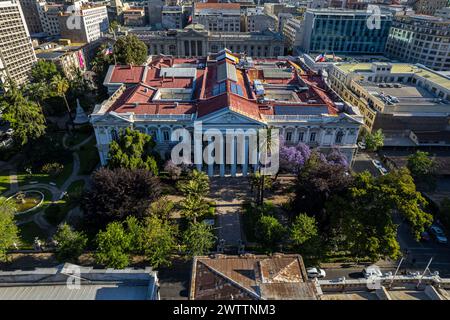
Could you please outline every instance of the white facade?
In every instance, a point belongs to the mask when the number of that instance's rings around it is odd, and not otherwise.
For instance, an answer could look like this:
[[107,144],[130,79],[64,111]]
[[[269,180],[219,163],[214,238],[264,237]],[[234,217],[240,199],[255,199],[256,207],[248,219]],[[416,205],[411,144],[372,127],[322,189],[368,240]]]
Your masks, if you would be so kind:
[[18,84],[22,84],[26,82],[32,67],[36,60],[35,54],[22,10],[19,1],[14,0],[0,2],[0,24],[1,28],[0,37],[0,82],[4,83],[9,77]]
[[46,0],[39,0],[36,4],[40,20],[42,26],[43,32],[50,36],[56,36],[60,34],[59,13],[64,11],[64,5],[56,5],[52,4],[52,5],[47,4]]
[[235,9],[219,8],[218,9],[212,8],[204,9],[200,9],[194,8],[193,22],[203,25],[206,29],[210,31],[227,32],[240,32],[240,27],[241,19],[240,8]]

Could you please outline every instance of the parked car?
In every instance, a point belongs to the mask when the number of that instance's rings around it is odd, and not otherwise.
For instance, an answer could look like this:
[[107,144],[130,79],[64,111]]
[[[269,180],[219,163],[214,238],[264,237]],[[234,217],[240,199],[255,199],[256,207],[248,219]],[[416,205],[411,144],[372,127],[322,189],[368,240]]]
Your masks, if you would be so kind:
[[384,175],[388,173],[388,170],[385,168],[381,166],[379,169],[382,174]]
[[435,225],[434,225],[430,227],[430,231],[433,235],[438,243],[447,244],[448,242],[448,240],[445,234],[441,228]]
[[326,273],[325,270],[319,268],[311,267],[313,268],[308,268],[307,271],[308,278],[322,278],[326,277]]
[[357,146],[358,144],[358,146],[361,150],[365,150],[366,149],[366,145],[365,142],[361,141],[359,142],[358,142]]
[[372,160],[372,164],[373,163],[375,167],[380,168],[382,167],[382,163],[378,160]]
[[430,241],[431,237],[430,239],[430,234],[426,231],[425,231],[421,233],[421,241]]
[[379,277],[383,276],[383,275],[380,269],[377,265],[371,265],[363,269],[362,273],[366,279],[372,276],[376,276]]

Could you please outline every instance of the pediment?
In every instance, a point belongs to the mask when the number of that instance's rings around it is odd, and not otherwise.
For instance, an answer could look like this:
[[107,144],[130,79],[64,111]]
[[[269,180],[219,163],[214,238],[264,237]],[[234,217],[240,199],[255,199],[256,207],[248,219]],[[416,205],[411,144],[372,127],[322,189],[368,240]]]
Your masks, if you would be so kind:
[[265,123],[238,113],[238,112],[233,111],[228,108],[225,108],[215,112],[207,115],[203,117],[198,119],[202,121],[204,125],[212,125],[210,124],[219,125],[230,125],[228,126],[237,125],[265,125]]
[[113,112],[109,112],[101,116],[96,115],[95,117],[91,117],[91,123],[94,124],[99,125],[104,124],[113,125],[117,124],[118,125],[122,125],[125,123],[129,123],[131,122],[128,117],[121,116],[120,114]]

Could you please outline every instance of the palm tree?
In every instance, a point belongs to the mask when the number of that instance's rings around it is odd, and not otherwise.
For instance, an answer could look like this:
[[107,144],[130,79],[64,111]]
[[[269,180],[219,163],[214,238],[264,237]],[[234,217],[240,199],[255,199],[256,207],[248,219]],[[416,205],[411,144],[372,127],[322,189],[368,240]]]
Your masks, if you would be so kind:
[[64,101],[73,127],[73,119],[68,101],[67,100],[66,94],[68,90],[70,87],[69,81],[64,77],[60,75],[55,75],[52,80],[51,83],[51,87],[53,90],[54,94],[64,99]]
[[[259,138],[261,142],[261,144],[265,144],[267,149],[266,153],[268,155],[272,153],[272,127],[268,126],[267,129],[266,135],[259,135]],[[257,196],[257,203],[261,204],[261,206],[264,202],[264,191],[267,178],[265,175],[261,174],[261,166],[259,166],[260,184],[260,189]]]
[[178,184],[179,189],[186,195],[196,196],[198,197],[202,197],[208,194],[210,189],[209,186],[209,178],[205,173],[201,171],[193,170],[188,181],[182,182]]
[[181,210],[184,216],[195,223],[197,222],[197,218],[201,217],[208,213],[209,205],[202,197],[197,197],[192,195],[188,195],[185,199],[180,202]]

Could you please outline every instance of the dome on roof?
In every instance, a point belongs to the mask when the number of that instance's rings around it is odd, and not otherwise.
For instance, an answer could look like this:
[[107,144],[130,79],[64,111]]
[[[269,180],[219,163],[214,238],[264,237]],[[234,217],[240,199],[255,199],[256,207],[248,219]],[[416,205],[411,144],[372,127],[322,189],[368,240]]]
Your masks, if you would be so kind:
[[205,30],[205,26],[201,24],[197,23],[194,23],[190,24],[183,29],[201,30]]

